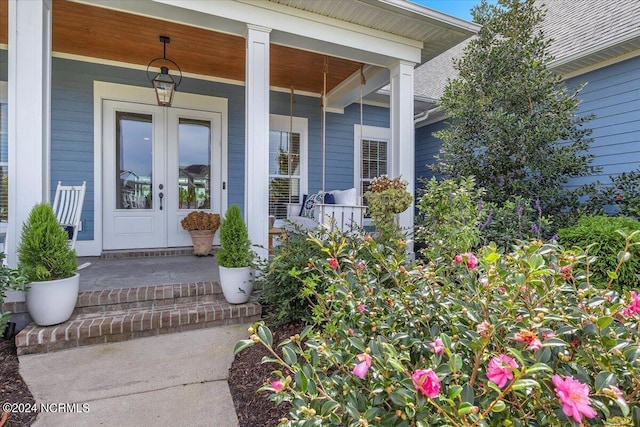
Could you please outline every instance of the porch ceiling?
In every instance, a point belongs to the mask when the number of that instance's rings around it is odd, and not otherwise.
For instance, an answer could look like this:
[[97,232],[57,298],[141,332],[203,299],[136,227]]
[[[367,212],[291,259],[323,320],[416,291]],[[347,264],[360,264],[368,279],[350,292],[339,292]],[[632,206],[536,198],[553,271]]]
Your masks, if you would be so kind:
[[[178,64],[183,72],[239,81],[245,81],[245,39],[241,37],[118,11],[64,0],[53,0],[53,52],[64,53],[146,66],[151,59],[162,56],[162,44],[158,38],[161,34],[171,37],[171,43],[167,45],[167,56]],[[322,93],[324,55],[283,46],[270,44],[271,66],[270,75],[271,85],[275,87],[288,88],[293,85],[297,91]],[[328,56],[327,91],[331,90],[361,67],[360,63]],[[7,44],[8,22],[8,0],[0,0],[0,43]]]

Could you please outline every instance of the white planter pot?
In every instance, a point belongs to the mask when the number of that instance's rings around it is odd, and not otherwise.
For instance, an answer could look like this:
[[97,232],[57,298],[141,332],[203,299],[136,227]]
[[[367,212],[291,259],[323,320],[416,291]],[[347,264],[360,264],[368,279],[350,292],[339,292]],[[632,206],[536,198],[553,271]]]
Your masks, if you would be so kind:
[[232,304],[238,304],[247,302],[253,290],[253,279],[251,276],[251,267],[230,268],[219,266],[220,276],[220,282],[225,299]]
[[58,324],[64,322],[69,319],[75,307],[79,291],[79,274],[75,273],[74,276],[68,278],[48,281],[30,283],[29,290],[26,295],[26,302],[29,313],[34,322],[41,326],[46,326]]

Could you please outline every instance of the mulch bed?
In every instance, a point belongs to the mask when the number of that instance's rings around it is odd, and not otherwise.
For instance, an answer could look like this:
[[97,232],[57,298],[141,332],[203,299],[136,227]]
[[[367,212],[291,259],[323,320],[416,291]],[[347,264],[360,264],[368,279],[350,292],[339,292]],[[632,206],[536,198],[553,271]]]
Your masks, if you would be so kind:
[[[26,384],[23,380],[19,372],[19,363],[16,351],[14,340],[5,340],[0,337],[0,403],[5,403],[26,404],[32,408],[35,404],[33,397]],[[33,412],[23,412],[19,413],[9,413],[4,427],[21,427],[30,426],[35,420],[37,414]],[[2,416],[0,416],[0,425],[2,425]]]
[[[266,382],[278,379],[272,374],[272,370],[281,369],[279,365],[272,363],[261,364],[263,356],[271,355],[261,344],[255,344],[236,355],[229,372],[228,383],[234,403],[239,421],[239,427],[276,427],[281,419],[288,416],[290,406],[285,402],[277,406],[272,402],[268,400],[268,393],[257,393],[257,390]],[[279,327],[270,327],[274,337],[274,344],[278,343],[283,340],[302,331],[303,325],[286,325]]]

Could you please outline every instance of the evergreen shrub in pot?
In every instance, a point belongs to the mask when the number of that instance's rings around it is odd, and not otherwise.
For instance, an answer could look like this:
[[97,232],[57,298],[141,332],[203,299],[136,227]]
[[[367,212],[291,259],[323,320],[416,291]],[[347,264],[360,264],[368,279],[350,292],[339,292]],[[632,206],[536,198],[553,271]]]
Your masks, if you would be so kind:
[[77,272],[77,258],[75,250],[71,249],[68,242],[68,235],[58,223],[51,206],[45,203],[40,203],[33,208],[27,220],[23,225],[21,236],[21,241],[17,250],[18,254],[18,268],[27,278],[30,282],[26,297],[27,307],[31,316],[35,323],[44,326],[62,323],[70,317],[75,306],[79,289],[79,276]]
[[236,304],[247,302],[253,289],[253,282],[251,276],[252,265],[254,256],[252,251],[247,229],[238,206],[234,204],[228,209],[220,227],[220,238],[221,248],[215,253],[219,265],[221,286],[226,300],[230,303]]

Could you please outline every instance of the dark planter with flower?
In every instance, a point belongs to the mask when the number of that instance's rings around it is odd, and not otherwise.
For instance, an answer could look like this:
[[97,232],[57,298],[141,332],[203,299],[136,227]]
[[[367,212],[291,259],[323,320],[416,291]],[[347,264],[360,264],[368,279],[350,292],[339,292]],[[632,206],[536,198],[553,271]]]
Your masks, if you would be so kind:
[[219,214],[209,213],[201,211],[193,211],[188,214],[181,222],[183,229],[189,232],[191,236],[194,249],[193,253],[197,256],[205,256],[212,255],[212,247],[214,236],[220,225],[220,218]]

